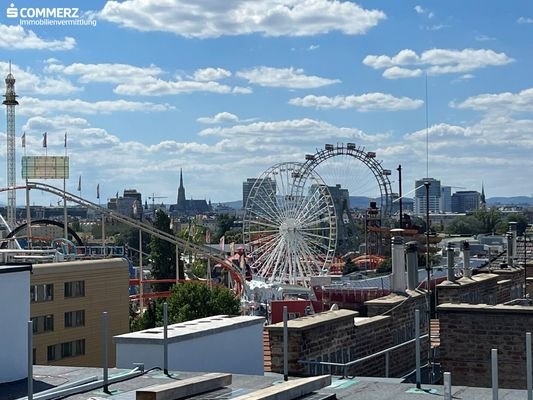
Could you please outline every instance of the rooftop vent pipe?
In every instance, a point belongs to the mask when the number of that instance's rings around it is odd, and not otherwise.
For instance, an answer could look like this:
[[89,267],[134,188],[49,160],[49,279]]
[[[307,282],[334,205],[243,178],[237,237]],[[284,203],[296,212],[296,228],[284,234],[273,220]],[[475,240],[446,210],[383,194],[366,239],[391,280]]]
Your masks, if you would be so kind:
[[507,262],[508,266],[512,267],[513,265],[514,248],[513,244],[513,232],[509,231],[511,232],[507,232],[506,239],[507,237]]
[[463,241],[462,244],[461,248],[463,253],[463,276],[469,278],[472,276],[472,272],[470,266],[470,245],[468,241]]
[[[391,286],[393,292],[405,292],[406,288],[405,260],[405,257],[403,237],[399,236],[394,236],[391,241],[392,245],[392,277],[391,275],[392,282]],[[396,234],[401,233],[397,231],[404,231],[402,230],[394,230]]]
[[512,243],[512,257],[514,258],[516,257],[517,243],[517,222],[509,222],[508,226],[509,228],[510,233],[511,232],[513,236]]
[[447,258],[447,279],[450,283],[455,281],[454,262],[454,250],[453,243],[449,242],[448,242],[446,250]]
[[407,263],[407,285],[409,290],[415,290],[418,285],[418,243],[415,241],[411,241],[406,244],[406,250],[405,248]]

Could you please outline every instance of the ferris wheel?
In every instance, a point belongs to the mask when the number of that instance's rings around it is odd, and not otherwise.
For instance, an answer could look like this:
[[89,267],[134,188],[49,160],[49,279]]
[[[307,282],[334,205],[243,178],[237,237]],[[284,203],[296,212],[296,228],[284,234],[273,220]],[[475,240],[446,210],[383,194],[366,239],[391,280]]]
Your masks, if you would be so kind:
[[305,179],[301,179],[300,171],[303,164],[295,162],[288,162],[272,166],[256,179],[248,197],[245,207],[245,216],[243,222],[243,237],[247,253],[247,262],[256,278],[272,283],[286,283],[307,286],[311,277],[319,275],[328,268],[333,259],[336,243],[336,224],[335,209],[327,187],[317,173],[311,171]]
[[318,173],[329,187],[335,206],[337,218],[337,252],[341,254],[358,249],[359,245],[366,242],[366,254],[381,254],[383,250],[380,245],[381,240],[372,229],[388,225],[391,214],[393,196],[390,179],[391,171],[382,167],[382,162],[377,159],[375,153],[353,143],[341,144],[330,144],[326,144],[323,149],[318,149],[315,154],[307,154],[303,165],[300,171],[300,179],[305,180],[308,175],[314,172]]

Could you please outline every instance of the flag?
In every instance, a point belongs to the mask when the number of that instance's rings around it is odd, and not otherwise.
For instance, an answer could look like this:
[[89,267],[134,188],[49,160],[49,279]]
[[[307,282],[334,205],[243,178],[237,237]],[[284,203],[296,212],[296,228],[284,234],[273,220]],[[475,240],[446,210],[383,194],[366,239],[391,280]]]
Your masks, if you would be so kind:
[[100,189],[99,184],[97,184],[96,191],[96,195],[97,199],[100,199]]
[[211,235],[209,230],[207,229],[205,233],[205,240],[206,244],[210,244],[211,242]]
[[47,148],[47,133],[46,131],[43,135],[43,148]]
[[81,192],[81,176],[79,176],[78,186],[77,190]]
[[67,132],[65,132],[64,139],[64,147],[67,148]]
[[225,247],[225,238],[223,235],[220,239],[219,243],[220,247],[220,250],[223,251],[224,251]]
[[24,132],[21,138],[22,142],[22,148],[25,148],[26,146],[26,137],[25,132]]

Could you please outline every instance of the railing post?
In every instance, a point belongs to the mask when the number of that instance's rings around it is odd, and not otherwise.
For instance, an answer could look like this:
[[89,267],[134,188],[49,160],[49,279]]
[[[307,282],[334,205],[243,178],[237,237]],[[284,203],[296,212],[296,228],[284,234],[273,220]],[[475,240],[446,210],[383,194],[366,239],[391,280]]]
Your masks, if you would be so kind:
[[388,378],[389,376],[389,354],[391,354],[387,351],[385,354],[385,377]]
[[416,308],[415,313],[415,352],[416,352],[415,356],[416,362],[416,386],[419,390],[421,387],[421,365],[420,352],[421,348],[420,343],[420,310]]
[[30,320],[27,327],[27,339],[28,363],[27,367],[28,371],[27,384],[27,394],[28,400],[33,400],[33,322]]
[[164,337],[163,343],[164,357],[164,374],[168,376],[168,307],[167,302],[163,302],[163,321],[164,325],[163,329]]
[[108,384],[108,313],[103,311],[102,316],[102,326],[103,360],[103,389],[104,393],[109,393]]
[[527,332],[526,335],[526,372],[527,376],[526,378],[527,384],[528,400],[533,400],[533,385],[532,378],[533,380],[532,373],[533,373],[532,368],[532,345],[531,332]]
[[444,372],[444,400],[452,400],[451,385],[451,373],[449,372]]
[[287,306],[284,306],[283,309],[283,362],[284,380],[288,382],[288,323],[288,310]]
[[496,349],[492,349],[491,352],[491,361],[492,383],[492,399],[494,400],[498,400],[498,350]]

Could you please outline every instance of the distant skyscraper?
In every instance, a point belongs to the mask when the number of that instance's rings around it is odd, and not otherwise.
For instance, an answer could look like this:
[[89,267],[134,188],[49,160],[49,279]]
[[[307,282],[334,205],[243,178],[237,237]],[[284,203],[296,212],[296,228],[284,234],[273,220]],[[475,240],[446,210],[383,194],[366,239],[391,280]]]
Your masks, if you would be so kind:
[[441,205],[441,185],[440,181],[433,178],[426,178],[415,181],[415,188],[417,188],[415,192],[415,202],[414,206],[415,210],[415,214],[426,214],[426,204],[427,200],[426,193],[426,189],[424,183],[429,182],[430,183],[429,192],[429,211],[433,213],[439,213]]
[[452,197],[452,212],[462,213],[472,211],[479,209],[481,202],[481,196],[479,192],[475,191],[459,191],[454,193]]
[[276,190],[276,183],[269,178],[249,178],[243,183],[242,196],[242,202],[243,200],[242,209],[246,208],[246,204],[251,193],[252,189],[257,182],[259,186],[257,187],[255,193],[256,196],[260,195],[266,198],[270,198],[272,202],[274,201]]
[[452,212],[452,203],[451,205],[452,200],[451,187],[449,186],[441,186],[441,200],[440,211],[444,213],[447,213]]

